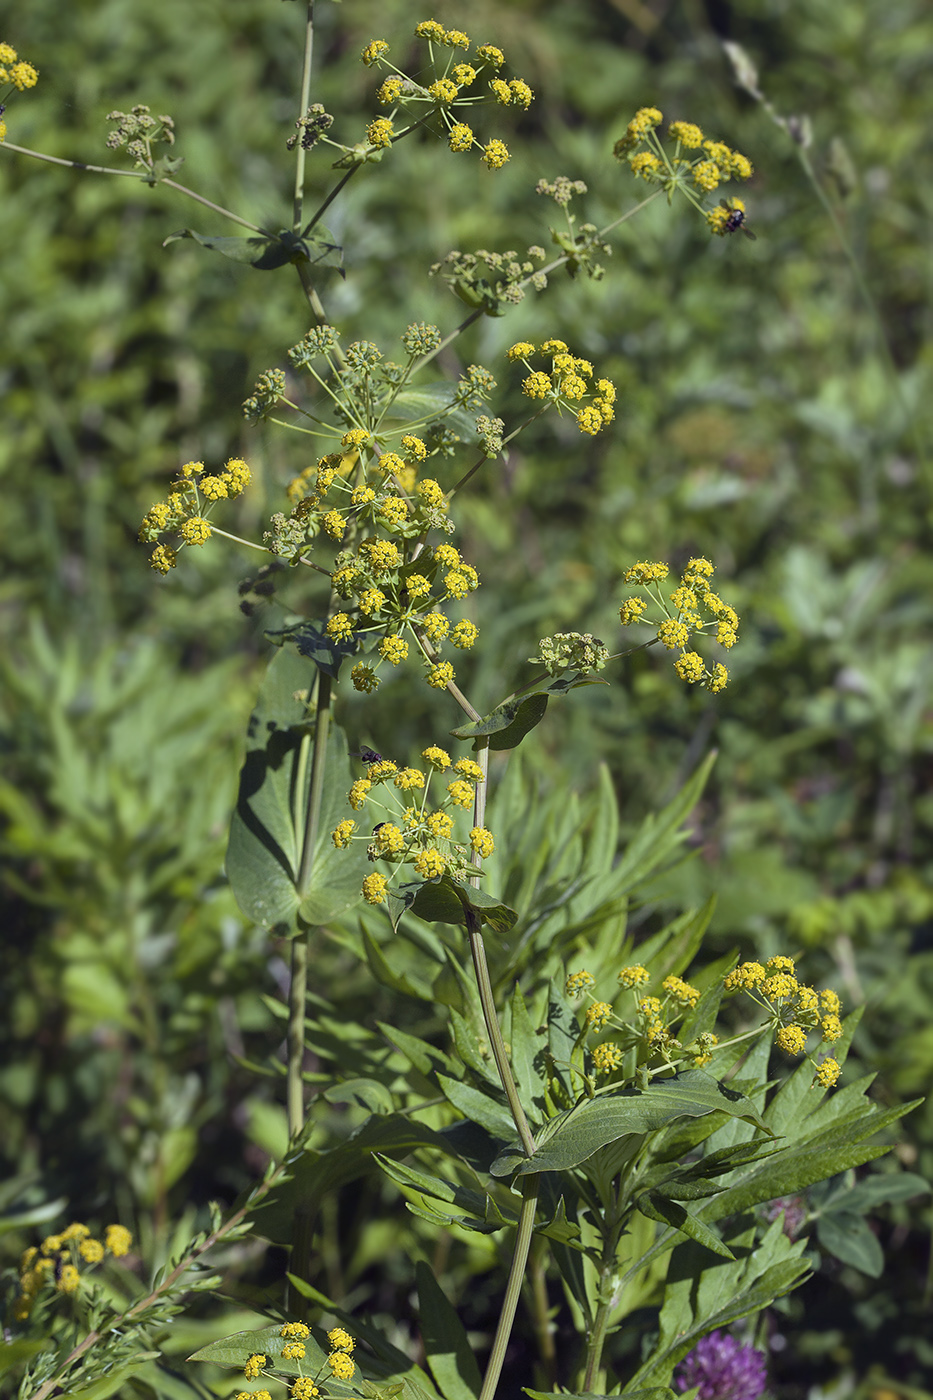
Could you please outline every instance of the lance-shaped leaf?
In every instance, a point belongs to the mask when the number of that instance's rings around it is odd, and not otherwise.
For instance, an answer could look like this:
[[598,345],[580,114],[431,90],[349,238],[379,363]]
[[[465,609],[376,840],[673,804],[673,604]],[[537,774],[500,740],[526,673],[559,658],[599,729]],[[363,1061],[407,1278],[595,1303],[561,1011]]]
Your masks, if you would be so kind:
[[712,1230],[697,1219],[678,1201],[660,1192],[650,1190],[638,1197],[635,1203],[638,1210],[649,1219],[671,1226],[713,1252],[729,1259],[734,1257],[732,1252]]
[[509,1148],[492,1163],[491,1172],[496,1175],[536,1173],[567,1170],[585,1161],[601,1148],[629,1134],[656,1131],[677,1118],[698,1117],[718,1111],[743,1119],[768,1132],[755,1106],[747,1097],[700,1070],[689,1070],[667,1079],[654,1082],[644,1092],[628,1092],[588,1099],[550,1120],[536,1140],[537,1150],[531,1159]]
[[479,740],[486,739],[491,750],[508,750],[516,748],[525,736],[541,722],[547,710],[548,696],[540,691],[521,697],[515,697],[504,702],[480,720],[460,726],[450,732],[453,737],[460,739],[475,738],[474,749],[480,747]]
[[285,925],[295,931],[299,914],[306,924],[326,923],[357,902],[366,866],[361,850],[336,850],[330,832],[347,813],[345,795],[352,781],[345,737],[336,726],[331,726],[325,752],[327,771],[310,882],[302,897],[297,888],[312,767],[313,722],[309,722],[305,698],[316,675],[312,664],[287,648],[272,659],[250,722],[246,751],[226,856],[226,871],[239,906],[256,923],[266,927]]
[[408,423],[420,420],[425,423],[442,419],[446,428],[457,435],[461,442],[473,444],[478,441],[476,426],[476,414],[457,405],[457,386],[446,380],[422,384],[406,388],[392,398],[391,403],[383,410],[383,416],[388,419],[400,419]]
[[478,1366],[463,1325],[441,1289],[427,1264],[419,1262],[417,1266],[417,1279],[422,1340],[429,1369],[445,1400],[472,1400],[479,1395],[482,1382]]
[[169,235],[163,242],[163,246],[182,239],[191,239],[210,251],[214,251],[229,259],[252,266],[258,270],[273,270],[286,264],[304,262],[338,271],[342,277],[342,250],[323,226],[319,225],[305,239],[288,228],[275,233],[258,233],[247,237],[207,236],[186,228]]

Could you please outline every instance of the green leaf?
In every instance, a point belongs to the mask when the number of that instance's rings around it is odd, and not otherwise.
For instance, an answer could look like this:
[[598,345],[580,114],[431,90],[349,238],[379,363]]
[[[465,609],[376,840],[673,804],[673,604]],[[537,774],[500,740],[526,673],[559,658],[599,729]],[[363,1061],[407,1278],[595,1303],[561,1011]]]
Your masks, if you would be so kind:
[[[669,1388],[665,1386],[634,1389],[627,1389],[623,1392],[615,1393],[612,1397],[590,1391],[583,1393],[559,1392],[560,1400],[680,1400],[680,1396]],[[543,1392],[523,1386],[523,1392],[533,1400],[555,1400],[556,1392]]]
[[[537,692],[526,696],[509,700],[498,706],[488,715],[478,721],[464,725],[450,731],[453,737],[463,739],[488,737],[488,745],[491,750],[508,750],[516,748],[525,736],[533,730],[543,719],[547,709],[548,697],[545,693]],[[481,746],[477,741],[473,746],[475,751]]]
[[442,1074],[437,1074],[438,1083],[447,1100],[468,1119],[482,1127],[495,1138],[511,1142],[518,1136],[509,1110],[478,1089]]
[[327,635],[325,622],[303,620],[282,629],[266,631],[264,636],[277,647],[288,643],[294,645],[299,654],[313,661],[319,670],[333,679],[338,679],[340,669],[344,659],[356,654],[359,649],[359,643],[355,637],[337,640]]
[[42,1339],[33,1340],[20,1339],[13,1342],[0,1341],[0,1376],[23,1365],[45,1348],[51,1345],[50,1339]]
[[448,379],[406,388],[396,395],[383,414],[386,419],[401,420],[414,424],[443,420],[446,427],[457,435],[461,442],[471,444],[479,442],[475,424],[476,413],[454,406],[457,394],[457,386]]
[[459,884],[446,874],[438,878],[422,881],[409,882],[390,891],[388,898],[390,916],[396,929],[403,913],[408,910],[428,923],[439,922],[467,927],[467,909],[472,910],[481,923],[500,933],[508,932],[517,920],[517,912],[481,890]]
[[635,1203],[637,1209],[649,1219],[671,1226],[713,1252],[729,1259],[734,1258],[732,1252],[716,1234],[690,1213],[677,1201],[659,1192],[649,1191],[638,1197]]
[[880,1244],[863,1216],[855,1211],[838,1210],[822,1213],[817,1217],[816,1231],[820,1246],[840,1261],[856,1268],[873,1279],[880,1277],[884,1269],[884,1254]]
[[273,656],[250,723],[236,809],[231,823],[225,869],[241,910],[262,927],[285,926],[296,932],[299,918],[310,925],[327,923],[356,903],[366,866],[362,850],[336,850],[331,839],[332,830],[348,811],[344,796],[352,781],[345,737],[340,729],[331,725],[325,753],[326,779],[309,888],[301,899],[297,888],[307,800],[310,791],[312,739],[305,698],[317,674],[311,663],[286,649]]
[[479,1370],[465,1330],[456,1313],[426,1263],[419,1261],[416,1268],[422,1340],[429,1369],[445,1400],[474,1400],[479,1394],[482,1382]]
[[309,262],[320,268],[329,268],[342,273],[342,249],[332,241],[330,234],[321,224],[305,239],[287,228],[276,234],[256,234],[246,237],[206,236],[186,227],[163,239],[163,247],[182,239],[191,239],[203,247],[234,261],[252,266],[258,270],[273,270],[290,263]]
[[392,1093],[381,1083],[371,1078],[357,1077],[342,1082],[325,1090],[321,1096],[328,1102],[359,1104],[374,1114],[391,1114],[395,1108],[395,1103]]
[[289,1339],[281,1337],[281,1322],[259,1330],[236,1333],[218,1340],[200,1349],[188,1357],[187,1361],[200,1361],[241,1370],[251,1355],[264,1354],[275,1370],[293,1376],[316,1371],[326,1365],[327,1352],[318,1344],[313,1335],[304,1340],[306,1354],[303,1362],[282,1357],[282,1351]]
[[535,1066],[544,1048],[544,1039],[534,1026],[529,1015],[519,984],[516,982],[511,1001],[510,1040],[510,1060],[513,1073],[526,1114],[530,1115],[533,1121],[540,1118],[540,1112],[534,1105],[543,1092],[544,1078]]
[[667,1079],[653,1082],[647,1091],[598,1096],[584,1101],[549,1121],[536,1139],[537,1151],[531,1159],[508,1148],[489,1167],[494,1175],[520,1174],[563,1171],[580,1164],[602,1147],[628,1134],[656,1131],[677,1118],[698,1117],[720,1110],[767,1130],[750,1099],[700,1070],[689,1070]]
[[630,1381],[631,1388],[669,1382],[674,1365],[686,1355],[703,1335],[765,1308],[796,1285],[809,1271],[809,1264],[801,1256],[806,1241],[789,1241],[783,1232],[781,1220],[776,1220],[756,1245],[754,1228],[730,1241],[734,1259],[709,1263],[709,1255],[693,1241],[677,1247],[671,1257],[659,1323],[659,1337],[651,1355]]

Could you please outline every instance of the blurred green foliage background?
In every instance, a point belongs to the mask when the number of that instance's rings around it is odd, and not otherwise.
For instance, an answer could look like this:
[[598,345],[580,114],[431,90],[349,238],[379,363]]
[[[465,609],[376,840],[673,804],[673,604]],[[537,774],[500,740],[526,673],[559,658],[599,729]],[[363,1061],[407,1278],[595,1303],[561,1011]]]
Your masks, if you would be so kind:
[[[515,339],[560,335],[619,384],[617,423],[594,442],[547,416],[458,505],[463,550],[487,583],[475,600],[482,638],[466,688],[484,705],[511,689],[541,634],[591,630],[616,648],[622,571],[637,558],[708,556],[744,627],[725,694],[690,693],[652,650],[625,661],[611,686],[575,693],[539,732],[533,757],[551,789],[589,788],[599,759],[610,765],[627,829],[676,789],[710,746],[720,755],[692,834],[697,856],[659,886],[637,916],[646,925],[717,892],[709,951],[805,954],[807,977],[869,1007],[856,1048],[886,1100],[924,1093],[933,1078],[933,624],[930,232],[933,12],[920,0],[611,0],[473,0],[467,15],[444,1],[433,14],[501,47],[537,98],[508,139],[514,159],[498,176],[458,163],[438,140],[407,141],[355,179],[327,217],[347,267],[321,294],[344,337],[377,340],[390,356],[406,323],[423,318],[451,330],[464,310],[427,268],[450,250],[548,245],[557,210],[533,192],[537,179],[566,175],[590,187],[577,212],[601,227],[643,196],[610,151],[636,108],[649,102],[747,153],[757,173],[744,195],[757,240],[713,239],[689,208],[657,203],[617,233],[604,281],[558,278],[503,319],[483,320],[446,354],[444,371],[486,362],[502,381],[501,416],[514,423],[522,404],[500,356]],[[290,270],[264,275],[164,237],[183,227],[230,234],[222,220],[166,189],[79,173],[0,150],[3,218],[0,652],[5,964],[0,1091],[7,1207],[66,1197],[88,1218],[112,1202],[157,1254],[186,1207],[233,1197],[284,1139],[279,1086],[253,1077],[246,1063],[277,1049],[278,1025],[255,990],[282,995],[287,952],[244,923],[224,883],[221,863],[245,724],[280,604],[241,616],[236,585],[256,564],[217,540],[158,580],[135,538],[140,517],[183,461],[244,454],[257,476],[233,527],[256,538],[289,477],[309,462],[299,437],[243,424],[240,403],[308,325]],[[303,6],[278,0],[32,1],[0,34],[41,70],[40,85],[9,104],[7,142],[106,165],[107,112],[142,102],[175,118],[183,182],[259,224],[288,224]],[[873,1365],[914,1386],[933,1363],[920,1302],[930,1217],[892,1207],[880,1227],[890,1263],[881,1282],[838,1267],[781,1305],[782,1396],[806,1395],[815,1382],[862,1382]],[[356,56],[373,36],[414,55],[415,9],[399,0],[319,6],[315,89],[348,144],[363,137],[377,82]],[[343,712],[352,739],[399,755],[456,722],[440,700],[403,678]],[[812,122],[811,161],[865,275],[872,311],[788,137],[734,82],[721,40],[744,45],[777,112]],[[912,1170],[933,1174],[933,1108],[906,1119],[899,1155]],[[334,1002],[357,1017],[355,968],[337,939],[320,954]],[[309,209],[334,179],[325,155],[311,158]],[[358,1279],[386,1245],[373,1229],[355,1266]],[[16,1231],[4,1238],[11,1259],[29,1238]]]

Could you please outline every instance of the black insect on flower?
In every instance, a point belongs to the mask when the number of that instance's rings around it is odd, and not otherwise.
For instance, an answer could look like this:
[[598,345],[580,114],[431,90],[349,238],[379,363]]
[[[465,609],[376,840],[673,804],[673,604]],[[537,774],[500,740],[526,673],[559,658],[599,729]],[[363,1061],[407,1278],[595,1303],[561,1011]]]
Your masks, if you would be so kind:
[[350,756],[359,758],[363,764],[369,765],[381,761],[382,755],[376,751],[362,744],[360,751],[353,752]]
[[730,205],[724,200],[719,201],[724,208],[728,210],[728,214],[722,224],[723,231],[729,233],[740,232],[747,238],[755,242],[756,236],[747,226],[747,216],[744,208]]

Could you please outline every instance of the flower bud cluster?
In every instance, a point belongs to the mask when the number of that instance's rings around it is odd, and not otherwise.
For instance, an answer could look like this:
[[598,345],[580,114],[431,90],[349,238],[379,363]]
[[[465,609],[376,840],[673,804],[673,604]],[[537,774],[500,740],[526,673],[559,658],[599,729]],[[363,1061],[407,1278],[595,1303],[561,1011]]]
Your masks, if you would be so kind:
[[511,249],[499,254],[482,248],[470,254],[453,249],[443,260],[432,265],[428,275],[441,277],[464,303],[474,308],[481,307],[488,315],[503,315],[502,307],[520,303],[525,298],[525,287],[530,284],[535,290],[542,291],[547,285],[547,276],[536,268],[536,264],[545,261],[546,252],[540,245],[531,245],[524,256]]
[[[580,431],[593,436],[613,421],[616,390],[610,379],[601,378],[592,383],[594,371],[589,361],[571,355],[564,341],[550,338],[537,348],[530,342],[516,342],[506,353],[511,362],[521,362],[530,371],[522,386],[522,392],[529,398],[553,404],[561,414],[566,410],[575,417]],[[533,370],[530,359],[537,355],[550,361],[549,371]]]
[[177,551],[186,546],[202,546],[212,534],[209,518],[217,502],[239,496],[250,482],[251,474],[248,465],[240,457],[228,460],[220,473],[207,473],[203,462],[189,462],[183,465],[165,501],[158,501],[149,508],[140,525],[138,539],[145,543],[154,543],[169,534],[177,536],[177,548],[159,542],[150,556],[150,567],[164,574],[177,564]]
[[[352,811],[375,806],[390,819],[377,822],[367,837],[353,817],[341,821],[332,833],[332,840],[337,849],[346,849],[354,840],[366,840],[369,861],[384,861],[393,867],[389,877],[377,872],[364,879],[362,893],[367,902],[377,904],[385,900],[391,880],[406,864],[425,881],[447,874],[460,882],[478,874],[477,860],[487,859],[495,849],[493,836],[484,826],[473,825],[465,842],[456,838],[456,818],[461,810],[474,808],[476,785],[483,781],[483,771],[472,759],[464,758],[453,762],[447,751],[432,745],[422,752],[427,770],[404,767],[378,756],[367,767],[367,777],[356,780],[347,796]],[[429,804],[429,792],[435,775],[447,775],[446,794],[437,806]]]
[[[456,154],[477,150],[483,163],[491,170],[499,169],[511,158],[504,142],[496,137],[483,143],[463,116],[473,107],[484,103],[526,111],[534,100],[531,88],[519,77],[506,81],[501,75],[506,59],[500,48],[486,44],[476,45],[468,62],[465,57],[473,45],[470,37],[461,30],[447,29],[434,19],[417,23],[414,35],[428,44],[427,64],[419,70],[417,79],[396,66],[389,58],[389,44],[381,39],[370,41],[360,55],[365,66],[382,68],[388,72],[375,96],[382,107],[390,109],[389,115],[374,119],[367,129],[368,148],[362,156],[388,148],[397,138],[423,123],[426,116],[435,118],[446,134],[449,149]],[[399,119],[407,124],[397,131],[396,123]]]
[[[690,559],[683,574],[681,585],[665,597],[659,586],[669,575],[669,565],[660,561],[642,561],[629,568],[624,575],[625,582],[639,585],[647,596],[634,595],[623,600],[620,607],[620,621],[624,627],[640,622],[656,629],[656,639],[667,649],[678,653],[674,668],[681,678],[691,684],[698,683],[715,694],[721,691],[728,682],[728,670],[720,662],[708,667],[698,652],[688,649],[692,638],[714,634],[717,643],[730,650],[737,641],[738,614],[711,589],[710,582],[715,567],[709,561],[702,557]],[[655,603],[664,615],[661,619],[651,615],[651,603]]]

